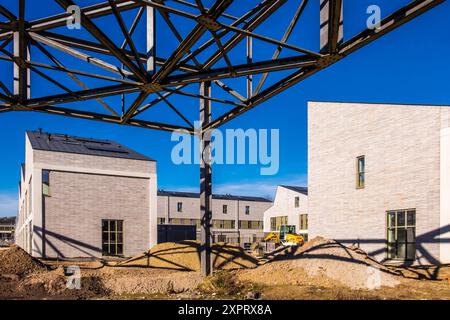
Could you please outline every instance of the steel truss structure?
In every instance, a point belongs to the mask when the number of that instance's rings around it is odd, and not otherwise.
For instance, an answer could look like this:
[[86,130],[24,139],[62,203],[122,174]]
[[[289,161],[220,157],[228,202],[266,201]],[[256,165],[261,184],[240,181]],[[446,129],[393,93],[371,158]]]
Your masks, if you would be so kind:
[[[436,6],[446,0],[414,0],[382,19],[377,28],[365,30],[348,39],[344,39],[343,0],[320,0],[320,19],[317,23],[318,45],[316,51],[295,44],[297,28],[308,7],[315,1],[299,0],[110,0],[73,10],[78,3],[72,0],[47,0],[59,6],[61,13],[31,20],[26,19],[27,4],[25,0],[18,0],[17,11],[0,4],[0,60],[12,63],[11,85],[0,80],[0,113],[12,111],[35,111],[153,129],[172,131],[182,129],[191,134],[197,133],[192,122],[169,98],[178,96],[200,100],[200,136],[203,150],[208,150],[209,142],[208,130],[218,127],[262,103]],[[205,248],[209,248],[210,234],[211,166],[203,160],[201,167],[202,239]],[[270,19],[285,6],[295,2],[296,7],[279,39],[263,34],[270,33]],[[168,106],[183,124],[147,119],[143,115],[160,104]],[[31,74],[43,79],[56,88],[53,95],[34,96]],[[79,13],[82,32],[68,32],[65,27],[68,22],[77,20],[74,14]],[[172,49],[164,50],[169,39],[156,36],[161,29],[171,31],[170,39],[178,41]],[[99,21],[106,18],[119,29],[120,41],[103,25]],[[265,45],[264,52],[269,52],[266,46],[273,46],[267,59],[254,59],[255,53],[262,53],[256,47],[257,43]],[[210,105],[214,102],[228,107],[214,118]],[[209,255],[206,249],[201,261],[204,274],[209,274]],[[239,79],[245,83],[245,94],[240,93],[238,88],[226,82]],[[63,73],[78,89],[74,89],[54,74]],[[283,76],[267,86],[269,76],[275,73]],[[50,62],[36,61],[33,57],[35,51]],[[81,79],[101,84],[93,88]],[[138,27],[144,25],[144,36],[137,34]],[[75,59],[90,67],[81,70]],[[117,96],[113,106],[106,100]],[[61,57],[62,53],[71,58],[66,61]],[[212,86],[221,93],[214,96]],[[272,21],[278,25],[284,21]]]

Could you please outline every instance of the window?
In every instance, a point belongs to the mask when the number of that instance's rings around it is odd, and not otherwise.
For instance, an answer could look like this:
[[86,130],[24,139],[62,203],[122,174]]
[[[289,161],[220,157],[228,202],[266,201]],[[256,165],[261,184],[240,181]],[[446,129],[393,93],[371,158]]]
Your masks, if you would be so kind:
[[102,220],[102,254],[106,256],[114,256],[123,255],[123,220]]
[[308,228],[308,215],[306,214],[300,214],[299,217],[299,222],[300,230],[307,230]]
[[235,221],[233,220],[213,220],[213,228],[220,229],[234,229],[235,227]]
[[245,214],[248,215],[250,214],[250,206],[245,206]]
[[359,190],[360,189],[365,187],[365,156],[361,156],[357,157],[357,175],[356,179],[357,181],[356,186]]
[[217,235],[217,242],[227,242],[226,239],[226,235]]
[[263,229],[263,223],[262,221],[250,220],[240,220],[239,223],[239,228],[242,229],[253,229],[255,230],[259,229]]
[[46,170],[42,170],[42,194],[45,196],[50,196],[50,171]]
[[415,209],[410,209],[406,210],[387,211],[387,259],[406,260],[415,260],[415,253],[416,249],[415,242],[416,213]]
[[177,205],[177,212],[182,212],[182,202],[178,202]]
[[288,221],[288,217],[286,216],[280,216],[276,217],[272,217],[270,218],[271,226],[271,231],[279,231],[281,226],[283,225],[287,225]]
[[227,205],[223,205],[223,214],[227,214]]
[[299,197],[297,197],[299,196],[295,197],[295,208],[298,208],[299,206]]
[[165,218],[158,218],[157,221],[158,221],[157,224],[165,224]]

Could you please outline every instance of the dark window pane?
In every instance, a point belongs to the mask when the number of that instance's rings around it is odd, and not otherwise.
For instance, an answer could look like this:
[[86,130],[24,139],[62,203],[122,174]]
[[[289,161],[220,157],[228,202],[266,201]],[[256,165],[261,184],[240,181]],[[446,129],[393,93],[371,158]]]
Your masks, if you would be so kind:
[[407,244],[406,251],[407,252],[406,259],[409,260],[414,260],[415,258],[415,244]]
[[103,254],[106,254],[106,256],[109,252],[109,248],[108,244],[103,244],[102,248]]
[[102,231],[107,231],[108,229],[108,221],[106,220],[102,220]]
[[407,225],[410,226],[415,226],[415,211],[408,211],[407,214]]
[[107,242],[108,240],[108,232],[102,232],[102,242]]
[[415,242],[415,228],[410,227],[408,228],[407,229],[407,242]]
[[397,230],[397,241],[400,242],[406,242],[406,229],[400,228],[398,229]]
[[118,243],[117,248],[116,254],[118,255],[122,255],[123,253],[123,244],[119,244]]
[[111,232],[110,235],[110,240],[111,242],[115,242],[116,240],[116,235],[118,235],[114,232]]
[[398,243],[397,246],[397,254],[396,258],[401,259],[405,259],[406,257],[406,244],[404,243]]
[[405,211],[398,211],[397,214],[397,227],[405,226]]
[[120,231],[117,235],[117,242],[119,243],[123,243],[123,233],[121,232]]
[[123,231],[123,221],[119,220],[117,222],[117,231]]

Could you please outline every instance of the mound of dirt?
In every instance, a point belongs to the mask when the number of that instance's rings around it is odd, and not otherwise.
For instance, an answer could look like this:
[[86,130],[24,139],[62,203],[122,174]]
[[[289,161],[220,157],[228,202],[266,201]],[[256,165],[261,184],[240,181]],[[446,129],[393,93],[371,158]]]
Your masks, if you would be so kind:
[[25,251],[19,247],[13,244],[9,249],[0,251],[0,275],[16,275],[21,277],[30,273],[42,271],[47,270],[46,266],[38,260],[34,258]]
[[339,284],[354,289],[374,289],[382,286],[393,287],[399,284],[400,277],[381,264],[371,258],[363,251],[359,249],[347,247],[333,240],[326,239],[321,237],[317,237],[292,251],[277,255],[273,260],[254,270],[242,271],[239,275],[240,279],[265,284],[313,285],[322,286],[332,286]]
[[[200,255],[201,249],[199,241],[185,241],[177,243],[171,242],[158,244],[146,253],[136,256],[117,265],[124,266],[148,267],[190,271],[200,271]],[[253,268],[258,265],[258,261],[253,257],[249,255],[240,247],[222,243],[216,243],[212,245],[212,262],[215,269],[227,270],[232,269],[240,269]]]

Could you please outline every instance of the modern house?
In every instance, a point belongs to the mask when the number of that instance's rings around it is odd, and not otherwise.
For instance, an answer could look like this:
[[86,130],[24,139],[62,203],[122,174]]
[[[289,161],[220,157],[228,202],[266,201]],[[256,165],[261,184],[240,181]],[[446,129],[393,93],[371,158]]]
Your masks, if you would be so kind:
[[389,262],[431,264],[450,263],[450,106],[309,102],[308,107],[308,205],[310,238],[318,235],[358,246],[380,261]]
[[[262,239],[264,235],[263,228],[263,216],[266,209],[273,205],[270,200],[260,197],[225,195],[214,194],[212,198],[212,230],[213,241],[221,242],[238,243],[244,246]],[[158,190],[158,224],[193,225],[197,225],[197,239],[200,239],[200,201],[198,193],[168,191]]]
[[0,218],[0,246],[3,245],[7,245],[11,243],[14,239],[15,222],[15,218],[13,217],[2,217],[4,218]]
[[281,225],[294,225],[296,228],[296,232],[303,235],[307,240],[308,232],[308,190],[306,187],[294,186],[279,185],[276,190],[276,194],[273,206],[267,209],[264,213],[264,233],[273,232],[278,232]]
[[19,211],[16,228],[16,243],[35,257],[57,258],[119,256],[131,256],[146,250],[157,242],[157,187],[156,162],[149,158],[113,141],[82,138],[59,134],[52,134],[39,131],[26,132],[25,164],[21,166],[21,177],[19,187]]

